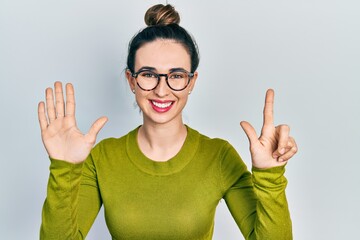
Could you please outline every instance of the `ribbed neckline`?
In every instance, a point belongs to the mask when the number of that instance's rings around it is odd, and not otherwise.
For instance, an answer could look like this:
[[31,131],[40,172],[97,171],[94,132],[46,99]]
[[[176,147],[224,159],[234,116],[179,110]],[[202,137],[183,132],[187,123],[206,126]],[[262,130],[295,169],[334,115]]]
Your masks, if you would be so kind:
[[195,130],[185,125],[187,128],[187,135],[184,143],[182,147],[178,153],[172,158],[164,162],[160,162],[154,161],[145,156],[141,151],[138,144],[137,140],[137,136],[140,126],[135,129],[128,134],[126,141],[126,147],[127,153],[130,159],[134,164],[137,168],[146,173],[153,175],[168,175],[176,173],[182,170],[193,158],[196,152],[198,145],[199,133]]

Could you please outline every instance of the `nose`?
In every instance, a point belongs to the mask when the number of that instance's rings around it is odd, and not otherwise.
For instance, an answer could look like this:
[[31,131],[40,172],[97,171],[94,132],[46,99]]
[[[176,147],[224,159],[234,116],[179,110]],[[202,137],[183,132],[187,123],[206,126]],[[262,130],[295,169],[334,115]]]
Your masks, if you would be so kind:
[[170,91],[170,88],[167,86],[166,79],[167,76],[166,75],[162,75],[158,77],[160,78],[158,86],[154,89],[155,94],[160,97],[164,97],[168,95]]

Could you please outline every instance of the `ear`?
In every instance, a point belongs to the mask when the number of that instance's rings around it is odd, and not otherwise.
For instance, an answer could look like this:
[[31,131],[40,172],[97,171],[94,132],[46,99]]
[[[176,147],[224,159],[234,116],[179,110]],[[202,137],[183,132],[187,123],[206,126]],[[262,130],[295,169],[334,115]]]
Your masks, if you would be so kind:
[[135,89],[136,85],[136,80],[132,75],[131,71],[128,68],[125,73],[126,77],[128,81],[129,86],[132,92]]
[[189,91],[192,92],[195,86],[196,81],[198,76],[198,72],[196,71],[195,70],[194,75],[191,79],[190,83],[189,84]]

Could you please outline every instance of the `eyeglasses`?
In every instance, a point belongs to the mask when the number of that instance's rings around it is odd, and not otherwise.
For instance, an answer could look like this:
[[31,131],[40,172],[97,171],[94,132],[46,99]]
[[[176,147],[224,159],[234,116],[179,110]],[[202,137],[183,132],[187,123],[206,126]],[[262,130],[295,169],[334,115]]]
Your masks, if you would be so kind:
[[191,79],[194,75],[194,73],[191,73],[185,70],[178,70],[171,72],[168,74],[159,74],[149,70],[144,69],[132,74],[132,76],[136,79],[137,83],[137,84],[141,89],[145,91],[149,91],[153,90],[159,85],[161,78],[161,77],[165,77],[166,82],[170,89],[174,90],[175,91],[181,91],[185,89],[188,85],[189,84]]

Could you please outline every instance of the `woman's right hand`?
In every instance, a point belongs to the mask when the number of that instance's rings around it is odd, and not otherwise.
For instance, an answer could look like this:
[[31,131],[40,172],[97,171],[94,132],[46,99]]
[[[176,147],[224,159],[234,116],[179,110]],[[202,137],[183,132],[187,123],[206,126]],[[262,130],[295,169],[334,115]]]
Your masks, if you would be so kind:
[[87,134],[81,133],[76,124],[75,113],[75,104],[74,89],[71,83],[66,84],[66,104],[65,104],[61,82],[55,82],[54,86],[55,94],[55,105],[54,102],[53,88],[46,88],[46,111],[44,102],[40,102],[38,106],[38,115],[41,131],[42,140],[49,156],[54,159],[63,160],[72,163],[79,163],[84,161],[87,157],[96,141],[96,137],[98,133],[107,121],[107,117],[102,117],[95,121]]

